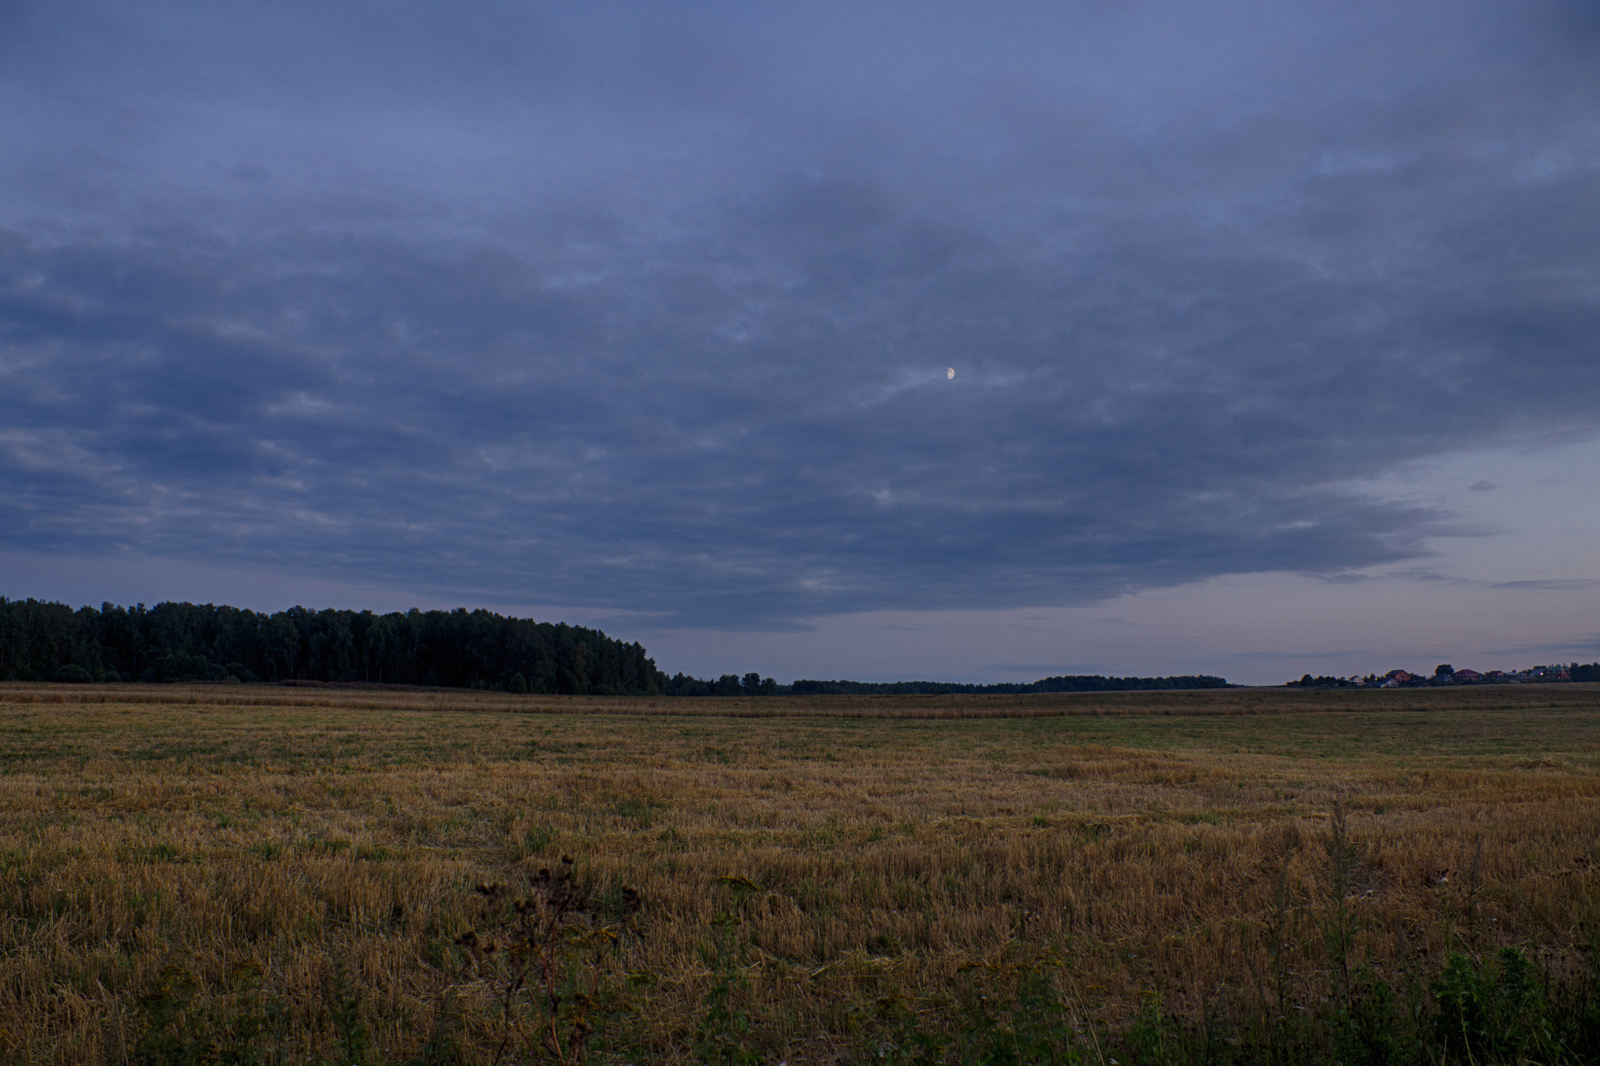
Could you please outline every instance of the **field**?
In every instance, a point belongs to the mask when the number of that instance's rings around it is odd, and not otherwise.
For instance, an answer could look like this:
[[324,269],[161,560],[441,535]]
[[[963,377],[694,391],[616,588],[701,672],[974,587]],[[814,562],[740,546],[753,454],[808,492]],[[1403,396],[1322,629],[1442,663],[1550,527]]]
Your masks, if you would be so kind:
[[1448,956],[1460,954],[1458,982],[1501,982],[1525,959],[1548,1005],[1580,987],[1600,921],[1600,686],[1568,685],[1377,692],[1264,690],[987,697],[780,698],[694,701],[531,697],[424,689],[0,685],[0,1050],[10,1062],[501,1062],[590,1061],[846,1062],[1029,1059],[1025,1041],[1074,1042],[1082,1061],[1177,1061],[1179,1047],[1290,1048],[1309,1062],[1386,1010],[1437,1011],[1449,998]]

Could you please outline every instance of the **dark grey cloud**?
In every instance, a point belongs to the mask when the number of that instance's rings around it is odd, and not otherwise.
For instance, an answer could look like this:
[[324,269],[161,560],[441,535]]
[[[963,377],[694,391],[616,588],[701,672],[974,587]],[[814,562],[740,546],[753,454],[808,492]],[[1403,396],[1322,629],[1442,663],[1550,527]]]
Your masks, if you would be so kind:
[[[1567,577],[1557,578],[1505,580],[1489,580],[1445,573],[1422,567],[1408,567],[1387,575],[1364,575],[1357,577],[1356,581],[1379,581],[1396,578],[1420,584],[1494,590],[1553,592],[1582,592],[1600,588],[1600,579]],[[1340,577],[1333,577],[1332,581],[1339,581]]]
[[1367,654],[1361,651],[1343,650],[1345,651],[1292,651],[1288,652],[1270,651],[1239,653],[1232,653],[1219,657],[1222,661],[1234,663],[1290,661],[1329,659],[1347,659]]
[[506,5],[151,5],[14,6],[0,92],[13,101],[0,135],[23,149],[0,164],[0,544],[22,550],[146,552],[503,599],[658,611],[663,625],[773,626],[844,610],[1070,604],[1227,573],[1285,570],[1330,574],[1417,557],[1450,517],[1339,487],[1405,462],[1461,448],[1591,436],[1599,395],[1597,32],[1583,4],[1041,5],[822,5],[799,15],[746,6],[585,4],[580,12]]
[[1587,591],[1600,587],[1600,580],[1580,578],[1523,580],[1496,583],[1489,587],[1501,589],[1547,591]]
[[1555,662],[1562,663],[1569,661],[1567,657],[1574,656],[1591,656],[1600,655],[1600,634],[1591,634],[1585,638],[1564,642],[1548,642],[1527,644],[1509,648],[1480,652],[1481,655],[1541,655],[1553,657]]

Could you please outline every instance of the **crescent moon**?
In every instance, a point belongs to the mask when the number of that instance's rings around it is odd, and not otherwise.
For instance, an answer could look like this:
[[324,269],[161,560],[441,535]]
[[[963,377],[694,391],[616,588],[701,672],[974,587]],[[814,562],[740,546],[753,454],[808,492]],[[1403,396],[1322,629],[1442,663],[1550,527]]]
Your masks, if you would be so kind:
[[953,380],[955,375],[955,371],[953,367],[947,369],[947,380]]

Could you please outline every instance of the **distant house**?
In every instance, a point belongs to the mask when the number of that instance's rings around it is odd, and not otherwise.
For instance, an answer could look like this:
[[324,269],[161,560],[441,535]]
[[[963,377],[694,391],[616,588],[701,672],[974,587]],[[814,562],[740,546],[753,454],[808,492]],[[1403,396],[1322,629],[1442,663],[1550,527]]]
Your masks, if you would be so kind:
[[1386,680],[1395,682],[1395,686],[1385,686],[1388,687],[1396,687],[1407,684],[1412,681],[1413,677],[1408,671],[1402,669],[1391,671],[1385,675]]
[[1469,669],[1462,669],[1454,671],[1453,677],[1458,681],[1469,682],[1482,680],[1484,675],[1476,671]]

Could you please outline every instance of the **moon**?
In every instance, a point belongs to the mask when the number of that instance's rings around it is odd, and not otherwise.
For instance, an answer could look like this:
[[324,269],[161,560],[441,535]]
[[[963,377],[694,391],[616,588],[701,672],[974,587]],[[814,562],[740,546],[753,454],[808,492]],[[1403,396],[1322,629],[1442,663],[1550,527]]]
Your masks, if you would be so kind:
[[953,367],[947,369],[947,380],[953,380],[955,375],[955,371]]

